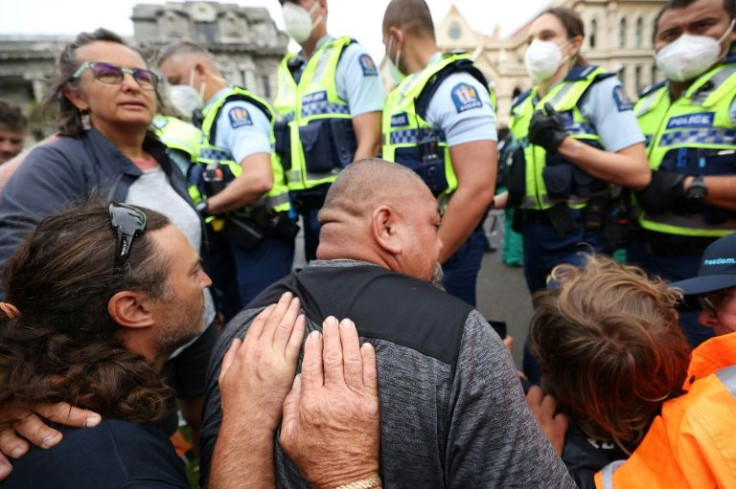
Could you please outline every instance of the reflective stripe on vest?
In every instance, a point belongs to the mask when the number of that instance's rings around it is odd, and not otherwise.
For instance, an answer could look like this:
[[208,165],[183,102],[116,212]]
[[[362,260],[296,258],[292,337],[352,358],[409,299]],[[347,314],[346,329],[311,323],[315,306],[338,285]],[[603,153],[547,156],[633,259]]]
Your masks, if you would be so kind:
[[[269,119],[271,124],[269,138],[272,148],[270,158],[273,177],[273,186],[263,197],[252,205],[265,205],[277,212],[288,212],[291,208],[288,198],[288,189],[284,180],[283,169],[280,159],[273,149],[275,142],[274,130],[275,114],[267,102],[254,95],[244,88],[238,87],[232,87],[216,100],[205,107],[203,111],[204,119],[202,125],[202,131],[206,140],[211,143],[203,153],[200,163],[207,164],[212,161],[228,166],[235,177],[243,173],[239,163],[235,161],[231,153],[228,149],[213,146],[214,142],[210,141],[212,128],[217,122],[221,109],[233,96],[251,103],[262,110]],[[247,213],[248,206],[244,209]]]
[[[385,160],[402,164],[406,163],[397,156],[397,150],[408,148],[415,148],[419,142],[419,131],[426,131],[427,135],[435,138],[438,147],[442,152],[440,156],[444,164],[444,177],[447,183],[447,187],[437,195],[438,199],[446,204],[453,192],[457,189],[458,183],[451,159],[445,135],[442,131],[436,129],[417,113],[415,103],[429,83],[445,70],[451,68],[459,61],[471,60],[467,54],[449,54],[429,65],[422,71],[406,78],[388,95],[384,109],[382,122],[383,142],[382,156]],[[395,122],[400,120],[400,126]]]
[[716,372],[716,375],[728,390],[735,399],[736,397],[736,366],[731,366],[722,369]]
[[337,167],[332,172],[316,173],[307,171],[302,142],[299,130],[314,120],[336,119],[351,120],[349,103],[339,96],[336,85],[337,66],[343,51],[353,40],[347,37],[341,37],[326,42],[316,50],[308,61],[297,84],[289,68],[289,62],[296,54],[288,54],[279,64],[278,91],[274,104],[276,110],[282,118],[289,122],[291,150],[291,168],[285,172],[286,182],[290,191],[304,190],[334,181],[339,172]]
[[613,474],[619,467],[625,463],[625,460],[617,460],[612,462],[605,466],[602,470],[602,475],[603,485],[604,489],[614,489],[613,480]]
[[[636,104],[635,111],[641,128],[647,139],[647,153],[652,170],[657,170],[664,164],[664,169],[693,176],[722,175],[736,175],[736,165],[732,165],[730,173],[725,173],[722,165],[711,171],[706,158],[696,158],[696,151],[702,151],[708,155],[722,151],[733,151],[736,144],[736,128],[731,120],[730,107],[736,92],[736,61],[719,65],[695,80],[687,90],[675,101],[670,100],[669,85],[665,83],[649,92]],[[696,237],[722,237],[736,232],[736,216],[715,224],[712,219],[706,220],[702,213],[677,214],[670,212],[651,215],[641,211],[639,215],[639,224],[647,230],[668,234]],[[681,151],[687,151],[690,157],[681,157]]]
[[[542,108],[548,103],[560,113],[572,113],[572,120],[567,120],[565,128],[572,138],[591,142],[602,148],[601,140],[591,122],[584,117],[577,105],[590,86],[606,73],[604,69],[594,66],[588,66],[573,80],[565,79],[552,87],[547,95],[535,104],[534,100],[537,96],[537,88],[533,89],[518,105],[512,106],[509,125],[514,138],[521,142],[524,152],[526,187],[526,193],[521,202],[521,207],[536,210],[546,210],[563,201],[550,198],[542,175],[546,166],[547,155],[542,147],[529,144],[528,131],[532,115],[537,110]],[[583,196],[571,195],[566,201],[568,207],[581,208],[585,206],[589,198],[597,193]]]

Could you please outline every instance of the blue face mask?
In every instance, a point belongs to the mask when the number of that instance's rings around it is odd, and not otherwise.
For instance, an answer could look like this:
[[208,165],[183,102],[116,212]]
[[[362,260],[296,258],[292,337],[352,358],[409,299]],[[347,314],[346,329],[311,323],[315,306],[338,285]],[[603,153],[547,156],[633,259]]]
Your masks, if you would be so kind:
[[386,52],[386,56],[388,60],[389,70],[391,77],[396,84],[400,83],[406,76],[400,70],[398,66],[400,61],[401,55],[401,50],[398,48],[395,62],[392,58],[390,54],[393,43],[394,38],[390,37],[387,45]]

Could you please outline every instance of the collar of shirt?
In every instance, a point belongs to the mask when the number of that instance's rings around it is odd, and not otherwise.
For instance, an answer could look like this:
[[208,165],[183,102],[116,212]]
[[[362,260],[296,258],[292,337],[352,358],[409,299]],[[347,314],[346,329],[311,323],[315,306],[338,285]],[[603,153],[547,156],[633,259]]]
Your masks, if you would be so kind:
[[223,94],[232,89],[232,86],[226,86],[214,94],[211,98],[207,100],[202,111],[205,115],[211,107]]

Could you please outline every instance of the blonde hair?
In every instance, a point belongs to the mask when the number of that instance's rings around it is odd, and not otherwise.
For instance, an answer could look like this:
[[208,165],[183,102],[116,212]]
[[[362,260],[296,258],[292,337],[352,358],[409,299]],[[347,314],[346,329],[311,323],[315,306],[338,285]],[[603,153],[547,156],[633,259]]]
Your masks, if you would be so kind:
[[618,265],[608,258],[589,256],[581,269],[567,264],[559,266],[552,271],[551,282],[555,288],[538,293],[535,297],[535,314],[532,320],[529,346],[543,368],[542,386],[556,397],[561,407],[587,435],[600,440],[614,441],[625,450],[641,440],[665,399],[679,394],[686,375],[691,350],[678,324],[678,315],[674,307],[682,297],[681,291],[668,287],[661,279],[651,280],[637,267]]

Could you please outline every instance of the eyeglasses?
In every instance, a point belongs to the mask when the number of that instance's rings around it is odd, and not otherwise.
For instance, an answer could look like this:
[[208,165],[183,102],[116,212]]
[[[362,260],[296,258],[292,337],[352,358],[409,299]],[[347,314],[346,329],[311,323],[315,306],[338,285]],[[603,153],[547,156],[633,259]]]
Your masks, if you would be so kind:
[[126,73],[131,75],[141,88],[145,90],[154,90],[157,86],[159,82],[159,76],[150,70],[125,68],[102,62],[97,62],[87,61],[80,65],[70,79],[78,79],[83,72],[87,69],[91,70],[96,80],[109,85],[118,85],[122,83]]
[[714,292],[697,296],[698,302],[702,309],[708,312],[713,316],[717,316],[717,311],[722,305],[736,290],[736,288],[727,288],[729,289],[724,289]]
[[116,247],[113,266],[114,273],[118,273],[126,263],[129,256],[131,247],[135,238],[143,233],[146,227],[147,220],[146,216],[140,209],[123,204],[113,202],[109,204],[109,210],[111,225],[116,234]]

